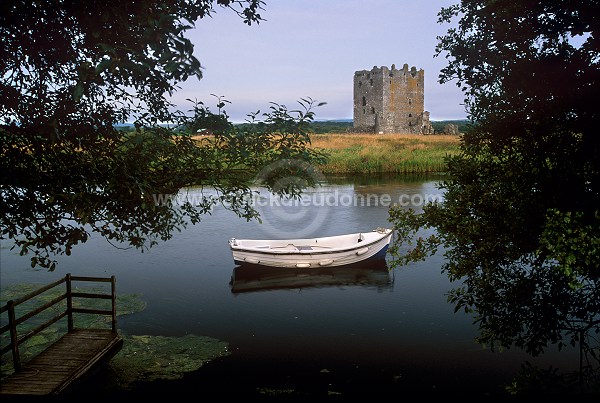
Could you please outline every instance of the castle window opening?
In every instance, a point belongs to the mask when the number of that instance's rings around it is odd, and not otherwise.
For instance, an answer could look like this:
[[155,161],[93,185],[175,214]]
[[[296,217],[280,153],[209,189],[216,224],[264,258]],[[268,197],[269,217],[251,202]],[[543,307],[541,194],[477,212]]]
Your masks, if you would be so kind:
[[362,106],[366,106],[366,97],[363,96],[362,99]]

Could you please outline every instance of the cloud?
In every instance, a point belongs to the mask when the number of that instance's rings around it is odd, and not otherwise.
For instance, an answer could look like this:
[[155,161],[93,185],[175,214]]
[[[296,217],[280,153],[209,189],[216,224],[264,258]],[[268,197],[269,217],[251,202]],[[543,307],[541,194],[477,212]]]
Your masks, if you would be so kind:
[[314,111],[317,119],[352,118],[353,104],[353,76],[355,71],[385,65],[401,66],[405,63],[426,70],[425,103],[433,119],[460,119],[466,116],[462,104],[463,96],[453,83],[441,85],[436,80],[446,60],[434,57],[437,36],[443,34],[447,28],[437,24],[437,12],[443,6],[450,5],[450,1],[430,0],[426,3],[401,0],[380,0],[367,2],[351,0],[306,0],[267,3],[262,14],[266,20],[255,26],[247,26],[236,15],[225,9],[219,9],[213,17],[199,21],[189,35],[195,46],[195,53],[204,67],[202,81],[192,80],[182,84],[182,88],[172,99],[178,105],[188,98],[196,98],[215,104],[209,94],[222,95],[232,103],[227,108],[233,121],[242,121],[249,112],[268,109],[269,102],[276,102],[292,108],[301,97],[310,97],[328,104]]

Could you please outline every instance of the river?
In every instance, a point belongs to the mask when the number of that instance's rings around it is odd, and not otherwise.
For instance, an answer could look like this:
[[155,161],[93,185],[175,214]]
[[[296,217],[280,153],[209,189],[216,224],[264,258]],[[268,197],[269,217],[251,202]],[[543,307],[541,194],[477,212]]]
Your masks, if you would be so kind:
[[189,334],[210,336],[229,343],[231,355],[209,364],[177,383],[179,389],[193,391],[198,388],[223,387],[223,376],[240,390],[287,389],[336,395],[370,393],[402,393],[412,391],[450,393],[472,392],[483,395],[500,393],[525,360],[571,370],[578,363],[574,353],[549,353],[535,360],[516,348],[493,352],[474,341],[478,331],[471,315],[454,311],[445,294],[454,286],[441,271],[443,256],[439,254],[425,261],[398,268],[380,267],[366,268],[359,272],[332,273],[329,279],[310,277],[273,280],[273,276],[245,272],[234,265],[227,243],[230,238],[259,238],[320,236],[373,230],[378,227],[389,227],[387,213],[391,202],[419,209],[424,201],[442,197],[435,178],[404,177],[382,178],[331,178],[323,186],[310,190],[299,203],[282,202],[263,192],[256,200],[264,222],[246,222],[222,207],[217,207],[199,224],[190,227],[143,253],[135,249],[117,249],[102,238],[93,236],[86,244],[75,247],[71,257],[60,257],[56,272],[29,268],[29,257],[21,257],[3,241],[0,258],[0,277],[2,286],[20,282],[48,283],[67,273],[96,276],[116,275],[118,293],[140,293],[148,306],[143,312],[119,318],[119,327],[125,334],[179,336]]

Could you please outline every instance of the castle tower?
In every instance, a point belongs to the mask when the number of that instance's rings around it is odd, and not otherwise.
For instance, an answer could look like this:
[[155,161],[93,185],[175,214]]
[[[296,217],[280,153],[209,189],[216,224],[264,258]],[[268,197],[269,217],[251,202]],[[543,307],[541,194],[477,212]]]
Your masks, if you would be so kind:
[[354,72],[354,127],[356,131],[379,133],[401,133],[428,134],[432,133],[431,125],[429,121],[429,112],[424,111],[424,69],[417,70],[415,66],[409,70],[408,64],[404,64],[402,70],[397,70],[393,64],[389,70],[386,66],[380,67],[374,66],[370,71],[364,70]]

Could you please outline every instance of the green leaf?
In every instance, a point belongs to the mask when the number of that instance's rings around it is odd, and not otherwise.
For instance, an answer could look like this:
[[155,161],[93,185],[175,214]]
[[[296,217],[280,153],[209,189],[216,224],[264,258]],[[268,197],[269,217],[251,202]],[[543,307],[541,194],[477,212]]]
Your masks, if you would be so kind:
[[84,88],[83,83],[77,83],[73,90],[73,98],[76,103],[80,101],[82,97],[84,92]]

